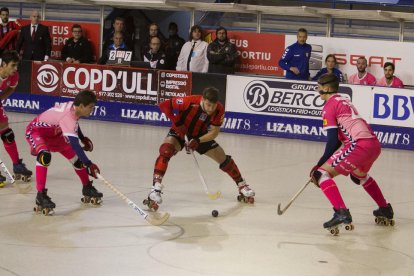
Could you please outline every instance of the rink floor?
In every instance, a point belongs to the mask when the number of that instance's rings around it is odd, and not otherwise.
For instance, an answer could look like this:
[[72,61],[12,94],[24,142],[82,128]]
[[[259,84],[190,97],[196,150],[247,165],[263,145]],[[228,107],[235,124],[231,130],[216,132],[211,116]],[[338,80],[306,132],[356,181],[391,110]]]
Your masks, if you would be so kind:
[[[277,204],[286,205],[291,197],[306,183],[309,170],[322,155],[324,143],[229,134],[221,133],[217,140],[227,153],[232,155],[246,180],[256,192],[256,203],[251,207],[236,201],[237,190],[230,178],[218,169],[218,165],[206,157],[197,155],[202,172],[211,191],[221,190],[222,195],[217,201],[210,200],[204,192],[192,157],[182,152],[173,157],[163,183],[165,187],[160,211],[171,213],[170,219],[161,227],[150,225],[138,215],[121,199],[98,180],[94,181],[95,186],[105,194],[100,208],[81,204],[81,185],[70,164],[60,154],[54,154],[49,169],[47,188],[52,199],[57,205],[54,216],[44,216],[33,212],[35,196],[35,180],[31,192],[22,195],[10,184],[0,190],[0,275],[226,275],[414,275],[414,169],[414,152],[385,149],[370,173],[378,182],[386,198],[394,206],[396,226],[386,227],[376,225],[371,211],[377,207],[363,189],[341,175],[336,180],[354,220],[355,230],[350,232],[342,228],[339,236],[333,237],[321,225],[332,217],[333,212],[328,201],[316,187],[311,184],[282,216],[277,216]],[[168,129],[161,127],[82,120],[80,124],[84,134],[93,140],[95,148],[89,156],[101,169],[101,174],[117,188],[141,207],[151,185],[153,165],[158,154],[158,149]],[[24,128],[34,115],[9,113],[11,125],[16,134],[20,153],[28,167],[34,171],[35,158],[29,154],[29,148],[24,138]],[[10,160],[1,146],[0,156],[11,170]],[[213,209],[220,211],[217,218],[210,216]]]

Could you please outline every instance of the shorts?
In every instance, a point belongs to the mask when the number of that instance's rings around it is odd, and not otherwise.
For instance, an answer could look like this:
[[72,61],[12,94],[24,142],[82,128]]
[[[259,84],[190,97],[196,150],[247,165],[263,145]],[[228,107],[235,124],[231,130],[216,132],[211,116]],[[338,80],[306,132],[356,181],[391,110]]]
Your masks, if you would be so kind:
[[7,116],[3,106],[0,101],[0,124],[8,124],[8,116]]
[[[215,140],[211,140],[211,141],[200,143],[196,150],[200,155],[204,154],[210,150],[215,148],[219,146],[219,145]],[[167,137],[174,137],[179,143],[181,147],[181,149],[183,148],[185,144],[185,140],[172,128],[168,131]],[[188,136],[187,136],[190,141],[193,138]]]
[[339,150],[332,155],[327,162],[329,164],[339,173],[343,175],[347,176],[353,171],[357,169],[365,173],[368,173],[374,162],[380,154],[381,150],[381,146],[377,138],[364,139],[361,139],[353,143],[349,143]]
[[40,122],[33,121],[26,127],[26,139],[29,144],[31,148],[31,154],[35,156],[42,150],[48,150],[51,152],[62,152],[67,150],[71,147],[67,138],[63,136],[61,128],[58,126],[53,126]]

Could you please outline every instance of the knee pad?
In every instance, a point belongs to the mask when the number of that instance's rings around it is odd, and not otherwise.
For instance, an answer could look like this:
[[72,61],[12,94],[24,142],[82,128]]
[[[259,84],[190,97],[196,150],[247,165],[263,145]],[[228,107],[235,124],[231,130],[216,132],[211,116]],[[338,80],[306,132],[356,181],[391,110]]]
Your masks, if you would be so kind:
[[168,160],[177,153],[177,152],[174,145],[172,144],[167,143],[163,143],[160,147],[159,150],[160,156],[167,159]]
[[362,178],[355,175],[351,173],[350,176],[351,179],[355,184],[360,185],[364,185],[366,183],[370,176],[367,174],[366,176],[362,177]]
[[15,139],[15,137],[14,133],[12,129],[8,128],[8,129],[4,131],[1,135],[1,140],[2,138],[3,142],[8,143],[13,143]]
[[316,180],[318,181],[317,186],[320,186],[320,184],[327,180],[332,179],[332,178],[328,171],[327,171],[323,169],[319,169],[317,170],[318,178]]
[[51,153],[47,150],[43,150],[37,154],[37,162],[38,162],[43,166],[48,167],[50,165],[51,161]]
[[82,161],[81,161],[78,157],[74,163],[73,161],[73,165],[76,169],[80,169],[84,168],[84,165]]

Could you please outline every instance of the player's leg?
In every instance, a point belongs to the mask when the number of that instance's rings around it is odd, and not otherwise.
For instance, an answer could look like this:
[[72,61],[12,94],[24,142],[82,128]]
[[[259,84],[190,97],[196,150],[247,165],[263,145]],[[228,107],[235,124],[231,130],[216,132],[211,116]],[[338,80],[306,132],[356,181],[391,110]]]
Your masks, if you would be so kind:
[[161,196],[163,187],[162,180],[167,170],[170,159],[179,151],[183,148],[184,144],[184,140],[172,129],[170,129],[169,133],[162,143],[159,148],[159,155],[156,160],[154,167],[153,178],[153,182],[151,190],[148,195],[147,199],[144,199],[143,204],[148,206],[152,210],[158,210],[158,204],[162,204],[162,198]]
[[26,139],[29,144],[31,148],[31,154],[36,156],[36,167],[35,171],[36,175],[36,187],[37,191],[36,202],[37,208],[34,210],[39,211],[45,209],[52,209],[56,207],[55,203],[51,199],[47,194],[46,183],[48,167],[51,162],[51,153],[47,145],[47,142],[36,129],[33,129],[29,123],[26,132]]
[[230,176],[234,181],[238,187],[240,196],[238,199],[247,202],[253,203],[254,199],[255,193],[246,182],[239,171],[238,167],[233,159],[230,155],[226,155],[222,147],[216,142],[213,140],[206,143],[201,143],[197,149],[197,153],[204,154],[214,160],[219,164],[219,168]]

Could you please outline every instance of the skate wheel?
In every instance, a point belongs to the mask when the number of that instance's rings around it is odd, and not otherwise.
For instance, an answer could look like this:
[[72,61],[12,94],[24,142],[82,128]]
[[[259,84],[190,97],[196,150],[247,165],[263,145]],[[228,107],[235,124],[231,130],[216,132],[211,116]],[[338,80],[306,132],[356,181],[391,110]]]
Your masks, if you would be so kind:
[[237,199],[240,203],[241,202],[243,198],[240,194],[239,196],[238,194]]
[[253,197],[249,197],[248,199],[247,197],[247,203],[252,204],[254,204],[254,198]]
[[380,220],[377,216],[375,219],[375,223],[378,224],[380,224]]
[[44,208],[42,211],[42,214],[46,216],[49,214],[49,209],[48,208]]
[[148,199],[144,199],[143,201],[143,205],[147,205],[148,207],[149,203]]
[[95,205],[99,205],[100,203],[100,198],[92,198],[91,201],[92,204]]
[[390,226],[394,226],[395,225],[395,221],[393,220],[390,221]]
[[30,176],[24,176],[21,178],[23,182],[30,182],[31,178]]
[[22,177],[18,174],[13,174],[13,178],[16,180],[20,180],[21,178]]
[[339,229],[337,228],[334,228],[330,229],[331,236],[332,235],[337,236],[339,233]]
[[354,225],[350,224],[345,226],[345,230],[350,231],[354,230]]
[[85,198],[81,198],[81,202],[83,203],[87,203],[85,201]]

